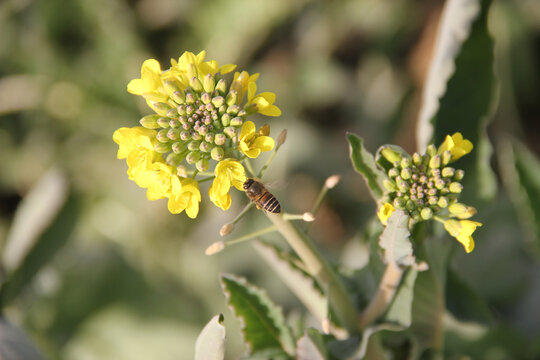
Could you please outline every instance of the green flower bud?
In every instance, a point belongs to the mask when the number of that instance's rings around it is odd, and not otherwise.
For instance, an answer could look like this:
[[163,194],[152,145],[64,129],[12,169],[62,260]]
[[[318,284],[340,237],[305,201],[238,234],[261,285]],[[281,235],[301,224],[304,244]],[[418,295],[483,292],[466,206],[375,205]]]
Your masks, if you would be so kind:
[[394,199],[393,202],[394,207],[397,209],[403,210],[405,208],[406,202],[405,200],[400,197],[398,197]]
[[211,149],[211,144],[207,142],[203,141],[200,145],[199,147],[200,151],[205,152],[205,153],[210,151]]
[[158,113],[165,113],[171,109],[171,106],[165,103],[161,102],[157,103],[155,103],[153,104],[154,110]]
[[223,159],[224,155],[224,150],[220,147],[214,147],[211,151],[211,158],[216,161],[220,161]]
[[224,103],[225,101],[223,97],[221,96],[215,96],[211,101],[213,105],[217,108],[221,107]]
[[407,210],[411,211],[415,209],[416,208],[416,204],[415,203],[412,199],[407,201],[405,206]]
[[243,119],[240,117],[234,117],[230,122],[230,126],[240,127],[243,123]]
[[197,132],[193,132],[195,133],[192,133],[191,137],[193,140],[198,141],[202,139],[202,136]]
[[447,150],[442,153],[442,165],[445,166],[451,161],[452,155],[450,151],[448,150]]
[[228,138],[224,135],[226,134],[216,134],[214,139],[214,143],[219,146],[224,145],[227,139]]
[[181,154],[173,153],[169,153],[166,159],[166,163],[171,166],[175,167],[181,164],[183,160],[183,156],[179,155]]
[[205,135],[204,139],[206,142],[213,143],[214,139],[214,135],[213,133],[209,133]]
[[194,77],[191,77],[189,82],[190,86],[193,90],[197,92],[201,92],[203,89],[203,85],[199,79],[197,77],[193,76]]
[[184,92],[180,90],[173,92],[171,96],[171,97],[176,103],[180,104],[184,104],[186,99],[185,96]]
[[421,155],[419,153],[415,152],[412,156],[412,160],[414,164],[414,165],[418,166],[422,163],[423,159]]
[[191,141],[190,143],[189,141],[187,148],[191,151],[195,151],[199,149],[199,147],[200,143],[197,141]]
[[458,169],[455,171],[454,180],[459,181],[463,179],[464,177],[464,170]]
[[181,153],[184,148],[183,144],[180,142],[176,142],[171,145],[171,147],[172,151],[177,154]]
[[397,183],[397,188],[398,186],[399,191],[404,193],[410,190],[409,184],[403,181],[401,181]]
[[170,119],[166,117],[161,117],[157,120],[157,124],[162,128],[165,129],[170,127]]
[[448,205],[448,199],[446,197],[442,196],[440,197],[439,198],[437,204],[440,208],[446,208]]
[[457,182],[452,182],[449,186],[449,191],[452,193],[461,193],[462,189],[463,189],[463,185],[461,183]]
[[166,143],[170,141],[170,140],[167,136],[168,130],[164,129],[163,129],[157,132],[156,138],[159,142]]
[[180,133],[181,132],[177,129],[169,129],[168,133],[167,131],[167,136],[169,139],[174,141],[175,140],[179,139]]
[[441,165],[441,159],[439,155],[434,155],[436,156],[432,156],[429,162],[429,167],[432,169],[438,169]]
[[[195,96],[191,93],[186,93],[186,104],[194,104],[195,102]],[[190,114],[189,111],[188,114]],[[186,110],[187,112],[187,107]]]
[[434,144],[429,144],[426,150],[426,154],[430,156],[431,157],[435,156],[437,152],[437,149]]
[[140,119],[140,124],[144,127],[148,129],[156,129],[160,127],[157,122],[160,116],[156,114],[151,114],[153,115],[147,115]]
[[215,80],[213,76],[210,73],[206,75],[203,80],[203,87],[205,92],[209,93],[213,92],[215,87]]
[[236,136],[236,128],[230,126],[225,128],[224,127],[223,131],[228,137],[232,139],[233,138]]
[[180,105],[177,107],[177,111],[180,116],[186,115],[186,106],[184,105]]
[[181,124],[180,123],[178,119],[172,118],[174,119],[170,119],[169,124],[170,127],[174,129],[175,129],[179,128]]
[[216,90],[222,95],[224,95],[226,93],[227,89],[227,85],[225,80],[224,79],[220,79],[217,83],[215,87],[215,91]]
[[440,178],[437,178],[434,182],[435,188],[439,190],[442,190],[445,186],[446,184],[444,180]]
[[412,211],[411,210],[410,217],[416,222],[417,222],[421,221],[421,217],[419,212],[416,210]]
[[161,153],[163,154],[171,151],[171,145],[172,144],[168,143],[159,142],[154,145],[154,150],[159,153]]
[[180,134],[180,138],[182,141],[186,141],[190,139],[191,136],[189,132],[187,131],[181,131]]
[[222,115],[221,120],[221,124],[225,127],[229,126],[230,122],[230,115],[226,113]]
[[236,116],[239,112],[240,111],[240,107],[238,105],[232,104],[234,105],[230,105],[227,109],[227,113],[232,116]]
[[391,168],[388,172],[388,176],[391,178],[394,178],[398,176],[399,174],[399,169],[395,168]]
[[429,196],[427,200],[428,204],[432,206],[436,205],[438,203],[439,199],[438,197],[434,196]]
[[407,157],[403,157],[400,162],[400,166],[402,169],[409,168],[411,165],[411,159]]
[[188,163],[189,164],[193,164],[197,162],[200,158],[201,156],[200,152],[196,151],[193,151],[187,154],[189,155],[186,156],[186,160]]
[[177,168],[177,176],[184,178],[186,178],[188,176],[187,169],[184,165],[178,165]]
[[397,190],[397,188],[395,182],[391,181],[387,179],[384,179],[383,181],[383,185],[387,191],[393,192]]
[[198,171],[203,172],[207,170],[209,166],[209,163],[208,159],[200,159],[200,160],[195,163],[197,164],[195,164]]
[[397,162],[401,161],[402,157],[400,153],[395,151],[388,147],[383,147],[380,152],[382,156],[392,164],[397,161]]
[[407,180],[411,178],[411,169],[409,168],[403,168],[400,174],[403,179]]
[[420,213],[421,218],[424,220],[428,220],[432,218],[433,214],[433,212],[431,208],[423,208]]
[[441,173],[443,177],[448,178],[449,178],[453,177],[455,173],[455,169],[450,167],[447,167],[443,168]]
[[211,96],[207,93],[203,93],[201,96],[201,101],[205,104],[210,104],[211,100]]
[[238,95],[236,91],[234,90],[230,90],[226,98],[226,104],[229,106],[235,105],[238,98]]

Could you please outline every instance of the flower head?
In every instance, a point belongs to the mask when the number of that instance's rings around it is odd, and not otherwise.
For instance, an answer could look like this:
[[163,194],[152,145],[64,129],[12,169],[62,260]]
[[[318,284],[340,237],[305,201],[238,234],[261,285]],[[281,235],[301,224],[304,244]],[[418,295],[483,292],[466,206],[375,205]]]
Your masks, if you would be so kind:
[[257,132],[256,131],[255,125],[252,121],[247,121],[242,126],[239,138],[239,142],[238,146],[239,150],[247,156],[251,158],[257,158],[261,152],[269,151],[273,149],[275,144],[274,139],[268,136],[269,134],[269,126],[263,127]]
[[464,247],[466,252],[469,253],[473,250],[475,245],[473,240],[472,235],[476,228],[482,226],[482,224],[478,222],[467,220],[461,220],[449,219],[444,222],[444,226],[448,233],[452,236],[456,238]]
[[177,60],[172,58],[170,69],[162,70],[160,64],[154,59],[146,60],[142,65],[140,78],[132,80],[128,85],[128,92],[145,97],[148,105],[155,113],[144,117],[139,121],[143,127],[117,129],[112,138],[119,144],[118,157],[127,161],[129,178],[147,190],[147,195],[150,200],[169,198],[169,210],[174,213],[185,211],[190,218],[197,215],[200,196],[197,177],[202,176],[208,179],[209,169],[215,173],[215,178],[209,192],[210,199],[219,207],[226,210],[230,205],[229,189],[234,186],[240,190],[245,178],[244,168],[238,160],[245,156],[256,157],[262,152],[274,148],[274,140],[269,137],[265,127],[256,132],[255,124],[247,118],[257,113],[276,117],[281,111],[274,105],[275,94],[267,92],[256,95],[258,74],[250,74],[244,71],[237,72],[228,79],[224,76],[237,68],[234,64],[219,65],[216,60],[206,60],[206,51],[200,53],[184,52]]
[[209,196],[212,202],[217,206],[227,211],[231,204],[231,198],[229,194],[229,191],[232,186],[243,192],[242,186],[246,179],[244,167],[242,165],[239,161],[232,159],[227,159],[219,162],[215,169],[215,174],[216,176],[209,190]]
[[462,133],[456,132],[451,136],[447,135],[444,142],[440,146],[438,150],[438,154],[442,154],[446,151],[450,151],[451,155],[450,162],[455,161],[465,155],[472,151],[474,145],[468,140],[463,138]]

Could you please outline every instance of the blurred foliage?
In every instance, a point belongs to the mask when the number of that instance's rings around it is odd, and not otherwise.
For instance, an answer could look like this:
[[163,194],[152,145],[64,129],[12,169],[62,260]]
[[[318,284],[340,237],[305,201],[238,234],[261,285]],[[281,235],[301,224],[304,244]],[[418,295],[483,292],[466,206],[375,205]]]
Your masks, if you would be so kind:
[[[239,193],[232,203],[238,209],[226,213],[208,204],[197,221],[169,214],[164,201],[148,202],[143,191],[125,177],[125,165],[116,159],[117,148],[111,137],[116,127],[133,126],[147,111],[144,102],[125,92],[128,81],[139,76],[141,61],[152,56],[164,64],[186,51],[207,50],[209,58],[260,74],[260,90],[275,92],[284,116],[270,121],[274,134],[287,127],[289,138],[269,170],[268,181],[279,183],[273,192],[290,212],[309,209],[326,177],[338,172],[344,179],[326,200],[310,232],[331,258],[338,259],[340,248],[356,246],[357,251],[347,253],[348,264],[360,268],[365,257],[364,226],[376,210],[363,179],[350,167],[345,131],[361,135],[369,152],[384,143],[397,143],[410,153],[415,149],[414,132],[422,90],[443,1],[381,0],[273,0],[204,0],[61,1],[3,0],[0,4],[0,243],[4,252],[21,204],[50,169],[60,169],[67,182],[67,200],[35,235],[38,243],[28,249],[26,272],[12,278],[2,289],[3,316],[24,330],[48,359],[192,359],[197,335],[212,316],[223,311],[228,332],[226,358],[231,360],[243,354],[238,323],[227,308],[218,281],[219,271],[240,274],[269,292],[273,300],[285,306],[284,313],[299,303],[249,246],[237,246],[208,259],[203,250],[217,239],[220,226],[231,220],[247,200]],[[487,19],[494,41],[499,100],[487,132],[499,161],[492,166],[497,176],[508,173],[493,200],[478,210],[484,226],[475,236],[477,247],[471,255],[456,251],[450,265],[454,270],[447,286],[455,317],[445,336],[449,357],[465,354],[478,359],[537,358],[540,335],[540,268],[537,254],[529,245],[538,234],[538,210],[529,217],[522,198],[539,193],[534,177],[540,150],[540,6],[537,0],[494,0]],[[253,212],[237,226],[239,234],[259,227],[265,219]],[[479,297],[472,307],[463,308],[453,291]],[[490,326],[485,330],[460,321],[473,319]],[[524,192],[514,182],[526,178]],[[505,145],[517,138],[522,145]],[[486,320],[485,308],[494,316]]]

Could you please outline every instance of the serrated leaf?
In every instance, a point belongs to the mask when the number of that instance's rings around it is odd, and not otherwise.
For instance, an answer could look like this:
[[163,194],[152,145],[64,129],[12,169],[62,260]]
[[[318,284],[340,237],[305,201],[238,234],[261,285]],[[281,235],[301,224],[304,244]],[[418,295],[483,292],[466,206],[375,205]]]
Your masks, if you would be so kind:
[[347,137],[349,144],[350,156],[354,169],[363,176],[374,200],[377,201],[381,198],[384,193],[383,181],[386,177],[383,171],[377,167],[373,155],[366,150],[363,145],[363,139],[360,137],[352,133],[348,133]]
[[202,330],[195,343],[195,360],[220,360],[224,359],[225,353],[225,339],[226,331],[225,327],[221,324],[223,320],[223,315],[220,314],[213,317]]
[[510,194],[519,215],[519,219],[535,244],[537,253],[540,253],[540,200],[540,165],[540,161],[521,143],[515,141],[514,144],[506,143],[501,150],[499,160],[505,186]]
[[294,356],[294,341],[290,330],[285,323],[281,308],[280,308],[273,303],[264,291],[248,283],[246,279],[229,274],[221,274],[220,278],[223,291],[227,298],[228,305],[231,307],[237,318],[241,319],[244,339],[248,347],[248,352],[254,355],[260,352],[267,354],[286,354],[289,356]]
[[297,360],[327,360],[328,356],[327,354],[326,347],[322,334],[317,331],[316,329],[310,328],[305,333],[297,342]]
[[480,5],[478,0],[450,0],[445,3],[438,30],[434,49],[422,95],[422,104],[420,109],[417,127],[417,136],[418,150],[423,151],[432,140],[434,136],[434,131],[433,120],[440,108],[440,101],[447,90],[447,83],[456,70],[455,60],[462,48],[463,44],[470,34],[473,21],[476,19],[480,11]]
[[461,160],[460,166],[468,172],[467,180],[477,182],[465,187],[467,195],[485,199],[493,197],[496,191],[496,180],[488,162],[493,150],[486,134],[486,127],[494,108],[495,79],[494,74],[494,43],[488,31],[487,20],[491,0],[453,0],[447,2],[444,10],[434,55],[428,75],[418,125],[418,150],[423,151],[429,142],[440,144],[447,135],[460,132],[475,145],[474,153]]
[[314,279],[307,273],[298,267],[292,259],[285,253],[270,244],[259,242],[255,242],[254,247],[261,257],[271,266],[274,271],[297,297],[316,318],[320,321],[327,317],[328,303],[324,295],[318,287]]
[[12,272],[18,267],[46,229],[47,229],[58,214],[67,198],[68,192],[68,185],[64,175],[59,171],[53,168],[38,181],[24,198],[18,207],[15,213],[13,223],[7,236],[5,245],[2,256],[2,264],[8,274]]
[[410,233],[408,228],[409,216],[400,210],[395,210],[388,220],[387,225],[380,237],[379,245],[384,251],[384,260],[386,264],[393,263],[404,266],[411,266],[415,264],[415,258],[413,254],[413,249],[412,244],[409,239]]

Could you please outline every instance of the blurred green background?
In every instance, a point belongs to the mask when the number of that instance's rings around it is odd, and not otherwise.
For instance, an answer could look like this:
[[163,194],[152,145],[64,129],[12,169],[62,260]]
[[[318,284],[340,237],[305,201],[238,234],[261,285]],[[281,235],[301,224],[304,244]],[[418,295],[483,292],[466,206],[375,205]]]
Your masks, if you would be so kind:
[[[223,212],[204,198],[198,219],[168,213],[165,200],[149,202],[143,190],[127,179],[125,162],[116,159],[117,145],[112,142],[112,131],[123,126],[136,126],[140,117],[150,112],[143,100],[126,92],[128,81],[139,77],[142,61],[156,57],[165,68],[185,51],[207,50],[207,59],[239,64],[238,68],[260,73],[259,90],[275,92],[284,116],[258,120],[270,123],[274,137],[285,127],[290,136],[265,177],[287,212],[309,211],[325,178],[335,173],[343,175],[341,184],[331,192],[311,230],[316,242],[335,261],[343,247],[361,243],[361,233],[376,209],[360,176],[350,167],[345,131],[352,131],[363,137],[370,151],[385,143],[397,143],[410,152],[415,150],[415,126],[421,94],[443,1],[382,0],[306,1],[219,0],[209,1],[167,0],[5,0],[0,3],[0,243],[7,272],[19,260],[24,266],[3,298],[3,316],[24,330],[48,359],[192,359],[195,339],[206,322],[215,314],[224,312],[228,331],[228,359],[238,358],[243,352],[238,323],[227,308],[217,278],[221,271],[247,276],[251,282],[268,289],[270,296],[288,312],[300,304],[247,244],[236,246],[212,257],[204,256],[204,249],[219,239],[218,230],[235,216],[248,199],[236,191],[231,211]],[[452,264],[487,303],[497,319],[487,358],[526,358],[540,350],[540,270],[538,254],[538,224],[520,204],[509,142],[516,139],[537,156],[540,152],[540,3],[536,0],[497,0],[490,9],[490,29],[495,40],[496,68],[499,83],[489,135],[495,148],[492,164],[500,182],[497,197],[487,204],[476,204],[483,227],[476,232],[477,248],[470,256],[458,250]],[[39,239],[30,256],[22,260],[23,246],[6,252],[6,238]],[[255,211],[237,225],[236,236],[263,226],[267,220]],[[24,213],[19,206],[23,200],[28,204]]]

